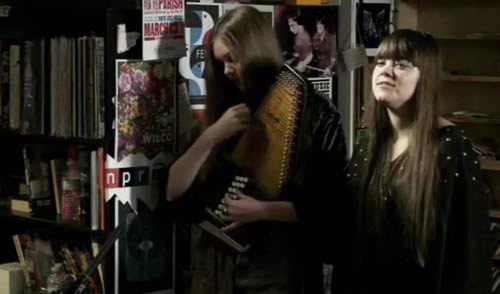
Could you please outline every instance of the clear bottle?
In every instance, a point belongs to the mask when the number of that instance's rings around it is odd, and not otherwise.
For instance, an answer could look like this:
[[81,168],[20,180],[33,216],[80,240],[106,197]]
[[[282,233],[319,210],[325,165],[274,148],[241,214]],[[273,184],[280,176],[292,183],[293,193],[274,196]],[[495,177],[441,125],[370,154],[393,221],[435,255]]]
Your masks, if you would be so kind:
[[63,176],[62,183],[62,216],[63,220],[79,220],[81,207],[80,204],[81,191],[80,186],[80,172],[78,167],[78,163],[76,149],[70,148],[68,151],[68,157],[66,170]]
[[63,220],[79,220],[80,214],[80,178],[73,178],[69,176],[65,176],[63,179],[62,186],[63,193],[62,198],[62,216]]
[[56,263],[52,266],[51,270],[51,274],[48,276],[47,283],[47,292],[50,293],[57,293],[61,290],[63,281],[64,281],[65,275],[63,265],[62,263]]

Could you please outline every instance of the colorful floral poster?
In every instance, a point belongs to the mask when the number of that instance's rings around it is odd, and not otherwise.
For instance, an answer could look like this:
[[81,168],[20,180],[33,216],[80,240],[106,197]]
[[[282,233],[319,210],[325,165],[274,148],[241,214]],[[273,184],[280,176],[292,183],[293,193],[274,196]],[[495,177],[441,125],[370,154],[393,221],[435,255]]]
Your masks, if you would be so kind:
[[118,60],[117,65],[117,71],[116,130],[115,158],[118,162],[130,155],[143,153],[149,161],[161,152],[174,153],[175,129],[176,65],[174,61],[162,61]]

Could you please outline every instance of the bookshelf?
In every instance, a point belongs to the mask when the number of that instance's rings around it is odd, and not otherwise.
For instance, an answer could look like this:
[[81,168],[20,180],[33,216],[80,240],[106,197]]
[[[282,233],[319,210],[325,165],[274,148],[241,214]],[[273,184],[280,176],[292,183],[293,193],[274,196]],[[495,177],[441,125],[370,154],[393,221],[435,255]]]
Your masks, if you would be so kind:
[[444,115],[443,117],[458,125],[466,126],[469,125],[475,125],[479,126],[484,125],[491,125],[496,126],[496,125],[500,126],[500,121],[495,121],[478,118],[464,117],[460,117],[448,115]]
[[25,144],[72,144],[92,146],[97,147],[101,147],[105,145],[105,139],[90,139],[74,137],[51,136],[36,134],[23,134],[16,130],[8,129],[0,129],[0,137],[4,140],[13,140],[17,142],[21,142]]
[[496,219],[500,219],[500,210],[498,210],[490,209],[489,214],[491,218]]
[[496,76],[476,75],[464,75],[454,74],[444,73],[442,78],[444,81],[457,82],[483,82],[496,83],[500,83],[500,76]]
[[486,157],[480,157],[480,159],[481,169],[485,170],[494,171],[499,171],[500,173],[500,160],[498,160]]
[[447,34],[439,34],[435,35],[435,38],[441,40],[458,40],[456,41],[471,40],[496,41],[500,41],[500,34],[496,33],[451,33]]
[[[107,12],[109,8],[127,6],[133,1],[97,0],[71,2],[56,0],[41,1],[31,0],[6,0],[1,3],[12,6],[8,17],[0,17],[0,85],[0,161],[2,165],[0,171],[0,220],[4,225],[0,233],[0,263],[20,261],[14,245],[13,235],[44,236],[40,239],[68,245],[72,252],[77,246],[86,250],[91,250],[94,242],[104,240],[108,231],[105,226],[107,214],[103,191],[88,187],[92,183],[103,182],[90,168],[104,162],[105,152],[112,140],[110,110],[111,101],[106,100],[108,87],[106,73],[105,51],[107,40]],[[76,150],[78,165],[80,169],[80,189],[75,186],[73,191],[90,196],[74,200],[80,202],[79,215],[85,210],[84,216],[69,220],[63,217],[63,203],[56,204],[56,199],[62,200],[62,189],[63,175],[67,174],[70,150]],[[27,201],[33,206],[32,191],[41,191],[46,200],[50,200],[51,211],[43,214],[11,210],[9,206],[11,199],[20,196],[22,184],[28,187]],[[57,160],[62,164],[60,170],[50,165]],[[109,279],[106,290],[112,292],[113,283]],[[99,207],[90,206],[91,201],[98,203]],[[102,157],[87,157],[97,155],[100,149]]]
[[[398,12],[396,22],[398,28],[411,28],[431,33],[437,39],[442,57],[442,90],[439,97],[440,114],[464,129],[471,141],[482,148],[475,148],[480,156],[484,150],[492,151],[495,155],[483,156],[479,157],[481,169],[491,194],[490,218],[492,234],[499,232],[500,216],[500,159],[500,120],[497,116],[500,111],[500,100],[497,95],[500,90],[500,57],[497,50],[500,45],[500,2],[492,0],[475,1],[461,0],[452,1],[440,0],[427,1],[421,0],[397,0],[397,6]],[[496,247],[492,257],[495,267],[499,266],[500,258],[499,251]],[[496,281],[498,285],[498,277],[494,277]]]
[[[440,99],[440,111],[444,117],[464,128],[473,141],[487,144],[495,152],[500,152],[500,120],[495,117],[500,111],[500,101],[497,94],[500,89],[500,59],[498,55],[498,47],[500,43],[500,20],[497,16],[500,11],[500,5],[497,1],[487,0],[476,3],[464,0],[450,2],[441,0],[435,1],[407,0],[398,1],[400,11],[397,21],[400,27],[416,28],[433,34],[438,40],[442,56],[443,83]],[[485,177],[491,182],[493,187],[497,187],[500,180],[500,162],[492,157],[481,157],[481,167],[485,172]],[[500,203],[500,189],[494,189],[495,203]],[[478,115],[450,115],[459,111],[464,111]]]
[[69,231],[83,233],[85,234],[90,233],[103,233],[100,231],[92,230],[89,224],[84,222],[85,221],[77,220],[73,221],[63,220],[60,215],[40,216],[33,216],[28,213],[13,211],[6,209],[0,209],[0,219],[10,223],[14,222],[37,227],[42,227],[46,229],[54,229],[62,231]]

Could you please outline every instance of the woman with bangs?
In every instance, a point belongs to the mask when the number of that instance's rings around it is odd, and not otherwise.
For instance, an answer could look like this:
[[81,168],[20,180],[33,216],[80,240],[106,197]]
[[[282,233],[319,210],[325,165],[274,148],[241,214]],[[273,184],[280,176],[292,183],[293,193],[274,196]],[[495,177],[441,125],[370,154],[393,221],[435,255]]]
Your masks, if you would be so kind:
[[398,30],[386,37],[379,46],[372,76],[372,96],[367,102],[368,135],[358,139],[347,175],[353,198],[352,206],[355,225],[352,229],[354,242],[353,251],[346,263],[348,269],[337,286],[344,291],[338,293],[435,293],[443,294],[464,293],[491,293],[491,262],[492,250],[489,237],[489,201],[485,192],[478,160],[464,131],[438,115],[438,94],[441,67],[437,43],[431,35],[413,30]]
[[[331,211],[334,195],[320,191],[333,184],[341,194],[345,186],[346,147],[339,114],[329,99],[310,91],[308,98],[309,108],[305,109],[311,119],[302,122],[306,137],[303,161],[290,186],[285,187],[278,201],[260,201],[249,195],[238,193],[238,199],[225,198],[222,218],[229,224],[223,230],[231,230],[241,226],[252,226],[258,222],[259,236],[251,240],[252,247],[244,253],[234,252],[226,245],[207,234],[202,233],[193,252],[193,262],[190,294],[323,294],[322,264],[328,257],[319,253],[330,253],[330,246],[323,229],[335,223]],[[260,12],[251,6],[241,6],[228,12],[220,18],[214,28],[211,41],[207,47],[205,76],[207,91],[207,103],[203,131],[182,155],[172,164],[166,177],[166,198],[173,213],[196,224],[204,218],[204,208],[220,170],[220,157],[234,147],[243,131],[250,125],[251,117],[273,84],[284,63],[276,37],[271,26]],[[319,173],[326,168],[330,173]]]

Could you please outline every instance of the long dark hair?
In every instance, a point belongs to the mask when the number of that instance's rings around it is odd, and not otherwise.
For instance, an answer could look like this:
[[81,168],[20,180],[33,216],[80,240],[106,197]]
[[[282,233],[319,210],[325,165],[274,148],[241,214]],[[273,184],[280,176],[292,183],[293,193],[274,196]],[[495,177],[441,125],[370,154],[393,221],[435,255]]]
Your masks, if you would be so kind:
[[[413,97],[408,101],[411,115],[411,133],[408,147],[402,157],[403,158],[397,179],[403,189],[399,202],[398,209],[403,228],[404,239],[419,265],[423,266],[436,230],[436,191],[439,180],[439,174],[437,166],[438,150],[438,107],[437,103],[440,73],[440,61],[437,43],[431,35],[413,30],[398,30],[386,37],[379,46],[375,59],[408,60],[420,70],[420,76]],[[383,230],[382,220],[386,205],[381,192],[384,187],[384,173],[388,172],[395,134],[388,116],[387,109],[372,96],[367,103],[367,120],[370,135],[369,142],[368,170],[364,178],[363,216],[365,220],[364,225],[370,227],[374,232]]]
[[[206,122],[207,126],[213,123],[231,106],[245,101],[251,108],[255,108],[262,100],[274,81],[279,69],[284,62],[282,57],[280,48],[271,24],[266,23],[264,16],[256,9],[250,6],[241,6],[229,11],[219,19],[214,28],[211,41],[207,49],[206,68],[205,74],[207,93]],[[241,69],[241,82],[244,89],[240,89],[224,75],[224,65],[216,60],[213,51],[213,43],[220,38],[229,47],[237,51]]]

